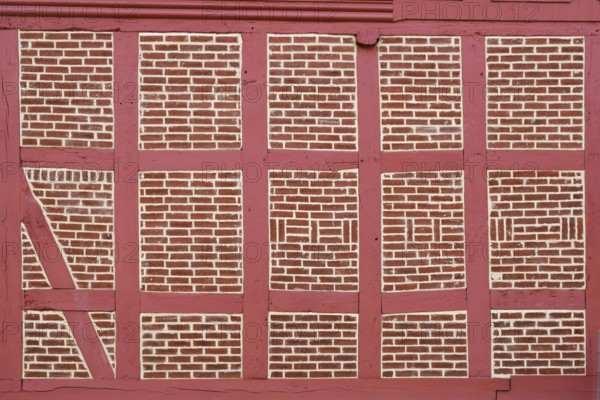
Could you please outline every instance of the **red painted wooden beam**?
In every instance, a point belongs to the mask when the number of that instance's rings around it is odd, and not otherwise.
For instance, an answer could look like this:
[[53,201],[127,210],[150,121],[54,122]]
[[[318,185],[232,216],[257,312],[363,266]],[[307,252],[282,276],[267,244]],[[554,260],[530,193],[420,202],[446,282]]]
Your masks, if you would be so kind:
[[[268,175],[265,170],[257,179],[248,175],[252,166],[261,165],[267,158],[268,129],[267,118],[267,96],[261,96],[257,101],[244,96],[242,101],[243,167],[245,175],[243,181],[243,225],[244,247],[243,268],[244,272],[243,285],[243,319],[246,330],[256,332],[256,336],[251,340],[245,340],[243,347],[243,377],[247,379],[266,379],[268,374],[268,336],[269,284],[268,187]],[[267,87],[267,37],[265,33],[243,34],[242,62],[243,82],[251,82],[260,87]]]
[[84,310],[85,311],[115,311],[115,292],[111,290],[49,290],[43,289],[41,290],[29,290],[24,292],[24,309],[31,310],[51,310],[74,311]]
[[[391,22],[393,17],[393,4],[391,0],[364,1],[349,0],[327,3],[311,0],[299,2],[287,1],[282,1],[274,3],[249,1],[245,0],[233,2],[203,2],[175,1],[167,4],[153,0],[134,0],[127,3],[121,3],[104,0],[99,0],[93,5],[97,14],[109,18],[158,18],[212,20],[221,20],[230,18],[237,20],[255,20],[312,21],[356,21]],[[45,3],[38,0],[24,0],[23,2],[7,1],[0,2],[0,7],[5,15],[26,17],[39,15],[39,8],[44,8],[44,15],[49,18],[60,17],[64,15],[63,7],[68,7],[70,17],[90,17],[90,8],[74,0],[65,0],[57,7],[49,7]]]
[[146,313],[227,313],[240,314],[243,310],[243,296],[240,294],[212,294],[208,293],[196,294],[172,293],[141,293],[140,298],[140,302],[141,312]]
[[600,247],[598,243],[600,235],[600,99],[598,95],[600,89],[600,37],[586,37],[585,96],[586,121],[585,128],[585,221],[586,232],[585,238],[586,272],[587,278],[586,299],[587,369],[588,375],[598,375],[598,353],[600,349],[595,337],[600,330],[600,274],[598,268],[600,261]]
[[383,293],[382,306],[383,314],[413,313],[422,312],[457,311],[467,309],[467,294],[465,289],[457,289],[455,290],[444,290],[416,291],[392,293]]
[[317,171],[337,171],[347,169],[354,169],[358,168],[359,158],[358,152],[352,151],[308,151],[286,150],[269,150],[267,157],[267,165],[269,169],[297,170],[299,169]]
[[581,150],[540,150],[534,151],[504,150],[496,151],[488,151],[487,160],[487,170],[494,170],[580,170],[584,168],[585,151]]
[[[92,399],[117,398],[130,399],[133,391],[144,390],[144,398],[149,400],[169,398],[180,399],[189,399],[191,395],[207,395],[211,400],[216,399],[263,400],[271,398],[279,400],[312,400],[325,398],[335,400],[362,400],[370,398],[380,400],[415,399],[440,400],[496,400],[496,390],[510,390],[510,381],[506,379],[455,379],[451,378],[437,379],[408,378],[404,379],[289,379],[259,380],[189,380],[163,381],[159,380],[129,381],[61,380],[24,380],[25,397],[5,395],[3,399],[27,399],[35,392],[35,398],[47,399],[78,399],[75,394],[81,395],[81,388],[98,388],[97,392],[86,390],[87,395]],[[72,392],[58,389],[75,385],[77,389]],[[53,395],[44,398],[44,392]],[[109,389],[103,392],[102,388]]]
[[22,325],[21,256],[20,198],[21,188],[21,175],[19,169],[19,107],[18,84],[19,76],[18,31],[13,30],[0,30],[0,119],[0,159],[2,163],[0,186],[0,236],[2,263],[0,270],[0,320],[2,334],[0,350],[0,387],[7,389],[19,389],[22,373],[22,342],[21,329]]
[[[491,377],[491,346],[488,341],[480,339],[484,337],[483,333],[491,324],[489,284],[489,266],[485,250],[488,244],[488,209],[487,180],[483,169],[486,164],[486,103],[480,99],[472,99],[465,95],[463,103],[464,149],[465,163],[481,166],[470,180],[465,174],[464,188],[466,271],[468,324],[473,327],[476,340],[469,344],[469,377]],[[485,36],[468,36],[462,38],[462,47],[463,79],[481,88],[485,87],[486,58],[485,53]]]
[[269,298],[271,311],[288,312],[305,312],[328,313],[357,313],[359,308],[358,293],[354,292],[330,292],[308,291],[270,291]]
[[171,151],[163,150],[148,150],[139,152],[139,171],[197,171],[220,170],[237,170],[241,169],[241,151],[237,150],[216,150],[200,151],[192,150],[188,151],[182,150],[175,150]]
[[20,152],[22,165],[26,167],[43,168],[59,168],[91,170],[111,170],[115,167],[113,157],[114,153],[112,149],[63,148],[21,147]]
[[580,310],[586,308],[585,291],[581,290],[495,290],[491,292],[491,305],[492,309],[507,310],[525,310],[546,309],[550,310],[554,309],[561,310]]
[[357,47],[358,117],[359,167],[359,249],[359,273],[360,279],[359,326],[358,330],[359,342],[358,355],[359,359],[358,368],[359,378],[379,378],[381,365],[381,290],[382,284],[381,265],[381,195],[380,142],[378,54],[377,47]]
[[386,151],[381,153],[381,166],[382,172],[403,172],[426,171],[443,171],[468,169],[469,166],[463,164],[463,152],[460,150],[442,150],[440,151]]
[[[138,332],[140,320],[139,315],[140,308],[139,289],[139,246],[138,229],[139,225],[138,196],[138,143],[138,115],[137,102],[121,100],[115,92],[114,110],[115,124],[115,183],[114,187],[115,243],[118,250],[115,266],[117,339],[116,344],[116,374],[118,379],[138,379],[140,375],[140,357],[139,340],[125,340],[133,332]],[[138,33],[124,33],[116,32],[114,38],[114,82],[137,82],[138,50]],[[137,93],[132,98],[137,100]]]

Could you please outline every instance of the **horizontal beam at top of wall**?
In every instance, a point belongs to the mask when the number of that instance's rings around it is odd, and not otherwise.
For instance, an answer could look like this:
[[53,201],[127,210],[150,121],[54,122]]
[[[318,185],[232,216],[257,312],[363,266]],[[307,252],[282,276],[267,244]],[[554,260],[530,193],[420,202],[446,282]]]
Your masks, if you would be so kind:
[[79,0],[65,0],[58,4],[47,4],[38,0],[24,0],[20,1],[0,1],[1,14],[10,16],[31,17],[38,16],[42,11],[47,18],[64,18],[67,11],[69,18],[85,18],[94,17],[118,19],[123,21],[144,18],[153,19],[158,18],[216,20],[247,20],[254,21],[263,20],[321,21],[325,22],[340,21],[357,21],[390,22],[393,18],[393,0],[368,1],[364,0],[347,0],[326,2],[313,0],[268,2],[246,1],[210,1],[200,2],[179,0],[168,2],[153,0],[129,0],[126,4],[107,0],[98,0],[89,5],[83,5]]

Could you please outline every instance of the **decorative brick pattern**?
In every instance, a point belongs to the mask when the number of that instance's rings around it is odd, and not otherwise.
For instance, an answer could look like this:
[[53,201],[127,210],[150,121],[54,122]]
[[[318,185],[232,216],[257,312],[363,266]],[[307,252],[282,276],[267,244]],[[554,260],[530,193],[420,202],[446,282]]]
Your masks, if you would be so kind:
[[269,146],[275,149],[357,150],[356,69],[356,49],[354,37],[341,35],[268,35],[269,59],[268,85],[269,89]]
[[91,319],[97,334],[110,361],[113,372],[116,368],[115,350],[116,340],[116,321],[114,312],[90,312],[90,317]]
[[466,312],[462,311],[455,312],[420,313],[384,315],[382,319],[382,377],[387,378],[414,377],[468,377],[468,368],[467,345],[468,337]]
[[206,379],[241,378],[242,364],[241,360],[242,338],[242,315],[221,315],[215,314],[207,315],[185,314],[168,315],[162,314],[142,314],[141,319],[142,347],[142,379]]
[[241,149],[241,36],[237,34],[148,33],[141,33],[139,37],[140,47],[139,75],[140,83],[140,148],[148,150],[169,149]]
[[241,176],[240,171],[205,171],[201,172],[144,172],[139,175],[140,189],[141,224],[140,236],[141,246],[141,283],[143,291],[166,292],[242,292],[242,215]]
[[431,37],[385,36],[380,39],[378,48],[379,56],[381,107],[382,150],[442,150],[462,148],[461,47],[460,37]]
[[81,147],[108,148],[113,147],[113,37],[111,32],[86,32],[70,31],[52,32],[20,31],[20,63],[21,145],[26,146]]
[[54,311],[25,311],[23,320],[24,326],[23,338],[24,344],[23,355],[23,379],[59,379],[92,378],[88,368],[80,353],[70,328],[62,312]]
[[487,37],[487,129],[488,149],[582,149],[584,128],[584,37]]
[[357,345],[358,341],[357,334],[358,316],[354,314],[283,313],[282,313],[270,313],[269,318],[269,378],[357,378]]
[[516,375],[586,375],[585,332],[585,312],[572,310],[566,311],[544,310],[518,311],[492,311],[492,320],[493,375],[497,377],[506,377]]
[[584,196],[584,177],[582,171],[516,171],[489,171],[490,229],[490,247],[491,288],[498,289],[583,289],[585,285]]
[[[33,289],[49,289],[52,287],[37,255],[36,250],[23,224],[21,226],[21,243],[22,265],[22,288],[26,290]],[[42,249],[38,249],[38,251],[45,251]]]
[[[26,177],[36,200],[40,203],[54,235],[78,289],[110,289],[114,288],[113,197],[113,172],[106,171],[24,168]],[[50,258],[59,248],[40,248]]]
[[337,172],[309,171],[281,171],[271,170],[269,174],[269,191],[271,259],[271,289],[295,290],[358,291],[358,173],[355,169]]
[[383,291],[399,291],[448,289],[465,287],[464,213],[463,196],[463,171],[422,171],[420,172],[402,172],[386,173],[382,175],[383,283]]

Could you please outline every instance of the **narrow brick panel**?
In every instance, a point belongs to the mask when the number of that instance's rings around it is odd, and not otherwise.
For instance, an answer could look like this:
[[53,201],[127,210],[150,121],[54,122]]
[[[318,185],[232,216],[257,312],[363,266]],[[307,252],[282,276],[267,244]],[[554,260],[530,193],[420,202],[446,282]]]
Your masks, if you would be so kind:
[[141,33],[139,37],[140,54],[139,69],[140,91],[140,148],[148,150],[169,149],[241,149],[241,36],[237,34],[150,33]]
[[[114,371],[116,368],[115,350],[116,340],[116,327],[115,312],[90,312],[90,317],[94,327],[106,353]],[[92,327],[88,328],[85,329],[92,329]]]
[[22,288],[26,290],[33,289],[50,289],[51,287],[50,283],[37,255],[38,251],[44,251],[38,247],[36,252],[36,250],[24,226],[21,224],[21,243],[22,265]]
[[465,287],[464,202],[463,189],[464,183],[462,171],[424,171],[420,172],[402,172],[386,173],[382,175],[383,229],[383,291],[427,290],[460,288]]
[[208,379],[241,378],[242,315],[226,315],[212,314],[208,315],[184,314],[167,315],[163,314],[141,314],[142,379]]
[[242,210],[241,175],[239,171],[206,171],[202,172],[144,172],[139,175],[140,197],[141,287],[143,291],[162,292],[242,292]]
[[279,171],[271,170],[269,174],[269,191],[271,266],[270,289],[297,290],[350,291],[358,291],[358,174],[356,170],[350,170],[337,172],[299,171]]
[[440,377],[451,378],[468,376],[467,340],[467,318],[465,310],[456,312],[432,313],[421,313],[386,315],[382,318],[382,378],[419,377]]
[[269,318],[269,378],[357,378],[358,315],[354,314],[281,313],[270,313]]
[[98,148],[108,148],[113,146],[113,47],[112,32],[52,32],[20,31],[20,78],[21,98],[21,145],[27,146],[83,147]]
[[56,311],[25,311],[23,319],[24,323],[23,340],[23,379],[60,379],[91,378],[91,375],[74,339],[63,313]]
[[582,375],[586,374],[585,333],[585,311],[557,311],[553,310],[511,311],[492,311],[493,374],[496,378],[517,375]]
[[25,174],[36,200],[40,203],[60,249],[48,246],[35,249],[45,253],[46,258],[53,259],[57,251],[61,250],[78,289],[112,289],[114,285],[114,256],[113,185],[113,172],[105,171],[25,168]]
[[310,35],[269,35],[268,45],[269,135],[269,147],[277,149],[348,150],[357,150],[356,69],[356,50],[354,37],[342,35]]
[[462,113],[461,48],[460,37],[429,37],[383,36],[378,44],[379,55],[381,110],[382,150],[435,150],[458,149],[462,148]]
[[582,171],[493,171],[489,171],[490,231],[490,250],[491,288],[498,289],[583,289],[585,285],[585,261],[583,184],[584,178]]
[[584,37],[488,37],[486,46],[487,54],[487,130],[488,149],[582,149],[584,128]]

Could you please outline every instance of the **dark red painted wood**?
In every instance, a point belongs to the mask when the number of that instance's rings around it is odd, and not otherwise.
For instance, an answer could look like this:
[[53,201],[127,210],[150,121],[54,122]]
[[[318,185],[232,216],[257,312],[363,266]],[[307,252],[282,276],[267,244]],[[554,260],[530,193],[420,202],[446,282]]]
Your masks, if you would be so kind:
[[298,169],[303,169],[317,171],[334,171],[358,168],[358,152],[352,151],[341,151],[337,152],[331,151],[306,151],[284,150],[269,150],[267,157],[268,162],[267,165],[269,169],[287,169],[291,170]]
[[22,147],[20,151],[22,165],[26,167],[43,168],[64,168],[75,169],[98,170],[112,170],[114,166],[113,157],[113,150],[88,149],[84,148],[80,149],[76,148],[44,148]]
[[599,349],[596,336],[600,330],[600,272],[598,268],[600,261],[600,247],[597,242],[600,237],[600,99],[598,95],[600,88],[600,39],[596,37],[586,37],[586,69],[585,85],[586,89],[585,104],[586,109],[585,140],[586,151],[585,164],[585,194],[586,240],[585,245],[587,282],[586,297],[587,371],[588,375],[598,375],[598,353]]
[[463,152],[459,150],[441,150],[439,151],[410,151],[394,152],[386,151],[381,153],[381,168],[382,172],[402,172],[425,171],[438,171],[461,170],[469,167],[463,165]]
[[359,310],[359,293],[347,292],[289,291],[280,291],[269,291],[270,311],[299,312],[336,313],[357,313]]
[[222,170],[237,170],[241,169],[241,151],[237,150],[195,151],[139,151],[139,167],[140,171],[193,171]]
[[[467,300],[468,324],[473,328],[474,340],[469,343],[469,357],[468,361],[470,377],[491,377],[491,347],[489,341],[485,339],[484,331],[490,324],[489,267],[487,257],[488,231],[488,213],[487,182],[481,169],[486,166],[486,104],[480,99],[474,99],[464,96],[463,101],[464,149],[465,164],[470,163],[479,166],[473,176],[465,176],[464,186],[465,212],[465,228]],[[479,87],[485,87],[485,38],[481,36],[462,37],[463,82],[467,81]]]
[[[268,374],[268,320],[269,298],[268,193],[268,170],[259,168],[256,175],[256,167],[262,165],[267,159],[267,95],[256,98],[249,96],[243,96],[242,105],[243,157],[243,222],[244,248],[243,260],[244,278],[243,285],[244,295],[243,312],[244,330],[243,357],[243,377],[247,379],[266,379]],[[252,84],[258,87],[267,87],[267,38],[265,33],[243,34],[242,63],[242,84]]]
[[[362,400],[370,398],[380,400],[417,399],[446,400],[495,400],[497,390],[507,390],[511,387],[508,379],[470,379],[468,386],[465,379],[418,379],[321,379],[305,380],[287,379],[263,380],[183,380],[172,382],[151,380],[147,381],[135,381],[49,380],[45,381],[29,380],[24,381],[25,397],[14,395],[6,399],[27,399],[26,395],[31,395],[33,391],[38,391],[34,397],[43,399],[60,398],[71,399],[78,392],[71,393],[63,389],[75,385],[81,388],[110,388],[110,391],[96,390],[85,390],[86,395],[92,400],[109,398],[130,399],[133,391],[143,390],[144,399],[164,399],[165,397],[177,399],[189,399],[199,397],[206,397],[211,399],[237,399],[241,400],[252,399],[313,400],[317,399],[350,400]],[[55,397],[43,397],[44,393],[52,390]]]
[[581,290],[495,290],[491,292],[491,303],[492,309],[511,310],[509,309],[522,310],[536,309],[577,310],[586,309],[585,291]]
[[[104,0],[98,0],[93,6],[103,11],[99,14],[107,18],[159,18],[164,17],[176,19],[221,20],[227,17],[236,20],[246,19],[254,21],[259,20],[271,21],[275,19],[295,21],[366,21],[391,22],[393,14],[393,4],[391,0],[362,1],[354,0],[338,1],[334,4],[325,3],[314,0],[305,0],[301,2],[283,1],[271,4],[252,1],[221,2],[195,2],[177,1],[167,4],[151,0],[138,0],[128,3],[121,3]],[[4,14],[9,15],[36,16],[36,7],[44,3],[37,0],[25,0],[21,3],[13,1],[0,2]],[[74,0],[67,0],[61,3],[61,7],[68,7],[70,15],[74,17],[90,17],[90,8]],[[56,18],[64,15],[63,9],[49,7],[44,14],[49,18]]]
[[585,152],[577,150],[547,150],[529,151],[514,150],[512,151],[488,151],[487,160],[489,170],[499,169],[506,170],[582,170],[584,167]]
[[595,376],[570,376],[556,377],[518,376],[511,378],[510,391],[506,390],[498,392],[497,400],[530,400],[534,399],[547,400],[596,400]]
[[[139,322],[140,301],[139,296],[139,246],[138,229],[139,225],[138,208],[138,147],[137,143],[138,131],[138,122],[137,93],[128,100],[115,92],[114,105],[115,129],[114,133],[115,153],[114,215],[115,243],[117,255],[115,262],[117,338],[116,345],[116,375],[118,379],[138,379],[140,375]],[[133,82],[137,88],[138,45],[137,34],[116,32],[114,36],[114,74],[115,86],[122,87],[126,84]]]
[[382,288],[381,271],[381,197],[380,143],[379,108],[378,53],[376,46],[357,48],[358,115],[359,167],[359,274],[360,278],[359,287],[360,292],[359,305],[359,357],[358,370],[359,378],[367,379],[380,377],[381,361],[381,292]]
[[421,312],[454,311],[465,310],[467,307],[467,292],[463,289],[457,289],[455,290],[443,290],[415,291],[392,293],[384,293],[382,299],[382,308],[383,314],[391,314]]
[[19,164],[19,101],[16,83],[19,79],[18,34],[16,30],[0,30],[0,159],[2,163],[0,186],[0,243],[1,247],[0,290],[0,322],[1,326],[0,357],[0,388],[7,390],[17,390],[21,387],[22,365],[22,338],[20,333],[22,324],[21,258],[20,243],[21,238],[20,215],[20,196],[21,190]]
[[240,314],[243,310],[243,295],[239,294],[193,294],[171,293],[144,293],[143,291],[140,295],[140,308],[142,313],[231,313]]
[[114,311],[115,307],[115,292],[110,290],[64,290],[50,290],[42,289],[40,290],[30,290],[24,291],[24,309],[33,310],[52,310],[75,311],[81,310],[90,311]]

